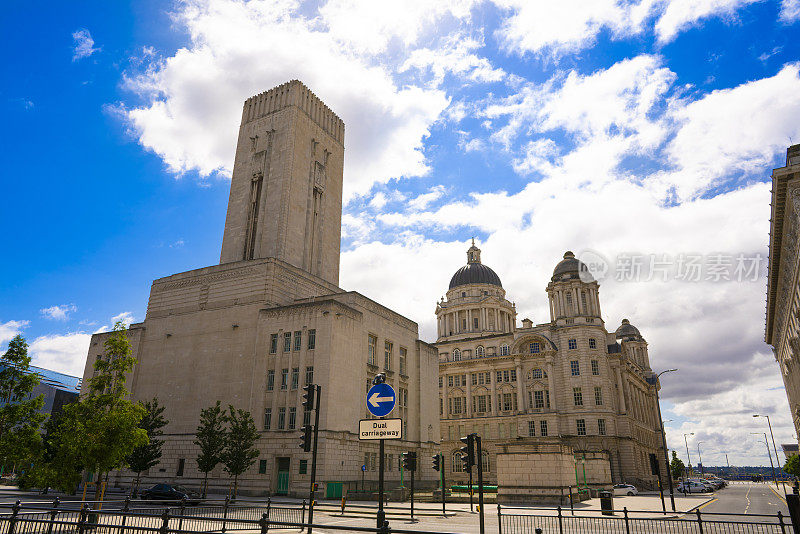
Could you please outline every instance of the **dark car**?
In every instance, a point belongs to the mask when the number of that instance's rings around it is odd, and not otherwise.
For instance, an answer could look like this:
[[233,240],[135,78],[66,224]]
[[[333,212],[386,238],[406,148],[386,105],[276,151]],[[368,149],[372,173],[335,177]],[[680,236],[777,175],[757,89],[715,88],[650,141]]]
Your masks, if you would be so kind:
[[185,498],[187,503],[192,504],[199,504],[200,498],[199,494],[193,491],[187,489],[181,486],[166,484],[157,484],[152,487],[140,492],[141,499],[148,500],[166,500],[179,501]]

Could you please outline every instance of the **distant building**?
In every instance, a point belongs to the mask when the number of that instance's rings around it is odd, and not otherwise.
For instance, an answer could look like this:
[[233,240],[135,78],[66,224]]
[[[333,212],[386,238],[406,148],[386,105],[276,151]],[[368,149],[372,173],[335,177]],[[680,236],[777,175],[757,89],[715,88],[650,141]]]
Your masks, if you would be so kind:
[[782,444],[782,448],[786,461],[792,456],[797,455],[799,450],[798,444]]
[[789,403],[796,434],[800,435],[800,350],[800,251],[798,246],[800,242],[800,144],[787,148],[786,166],[772,170],[772,191],[766,321],[765,341],[772,346],[776,360],[779,364]]
[[58,372],[34,366],[29,366],[30,372],[39,376],[40,382],[34,389],[28,398],[35,398],[42,394],[44,398],[44,407],[39,411],[50,415],[60,412],[64,405],[74,402],[78,399],[81,386],[81,378],[68,375]]

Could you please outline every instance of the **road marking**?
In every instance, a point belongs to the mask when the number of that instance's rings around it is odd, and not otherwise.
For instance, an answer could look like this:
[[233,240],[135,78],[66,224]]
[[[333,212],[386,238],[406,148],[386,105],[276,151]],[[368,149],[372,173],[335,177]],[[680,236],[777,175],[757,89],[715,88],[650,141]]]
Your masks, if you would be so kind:
[[776,495],[786,504],[786,499],[782,496],[771,486],[769,486],[769,489]]
[[752,488],[752,484],[748,489],[747,494],[746,492],[745,499],[747,500],[747,504],[744,510],[744,514],[747,514],[750,504],[751,504],[749,498],[749,494]]
[[705,507],[719,500],[718,498],[715,498],[713,499],[698,507],[697,506],[697,510],[700,510]]

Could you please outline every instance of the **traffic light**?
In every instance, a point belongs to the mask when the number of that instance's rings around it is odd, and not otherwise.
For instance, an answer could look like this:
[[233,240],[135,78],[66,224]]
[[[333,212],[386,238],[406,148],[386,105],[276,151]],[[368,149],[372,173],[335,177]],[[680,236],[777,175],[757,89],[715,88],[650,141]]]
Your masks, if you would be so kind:
[[311,411],[315,407],[314,405],[316,389],[316,384],[308,384],[303,387],[305,392],[303,395],[303,400],[302,404],[305,411]]
[[440,456],[441,455],[437,454],[433,456],[432,457],[432,466],[433,470],[438,471],[440,471],[441,467],[440,462]]
[[416,471],[416,461],[417,459],[416,452],[408,451],[410,452],[403,453],[403,470],[411,472]]
[[475,434],[469,434],[459,439],[460,441],[466,445],[460,448],[462,464],[463,464],[463,471],[469,471],[475,464]]
[[300,434],[301,441],[298,446],[304,451],[308,453],[311,449],[312,439],[312,433],[313,427],[310,425],[306,425],[301,428],[301,436]]

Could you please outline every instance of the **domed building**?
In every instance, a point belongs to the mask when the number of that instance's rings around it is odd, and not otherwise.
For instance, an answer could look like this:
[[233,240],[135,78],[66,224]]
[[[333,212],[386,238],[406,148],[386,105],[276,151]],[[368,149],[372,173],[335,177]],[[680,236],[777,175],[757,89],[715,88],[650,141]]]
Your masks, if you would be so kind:
[[[550,450],[568,451],[575,457],[576,475],[570,484],[595,488],[612,483],[630,483],[644,489],[656,486],[656,477],[651,474],[650,454],[657,455],[663,471],[664,456],[660,434],[656,391],[659,385],[650,367],[646,341],[637,328],[626,318],[616,330],[608,331],[601,313],[598,284],[585,265],[569,250],[556,265],[546,289],[549,301],[550,319],[539,324],[524,318],[518,326],[514,302],[508,301],[498,273],[481,262],[480,251],[473,243],[467,252],[467,263],[453,274],[445,297],[436,305],[439,361],[439,410],[441,421],[442,450],[449,457],[446,463],[449,478],[459,483],[467,480],[460,463],[460,437],[475,431],[482,437],[484,478],[491,483],[498,483],[498,457]],[[581,470],[581,464],[593,467]]]

